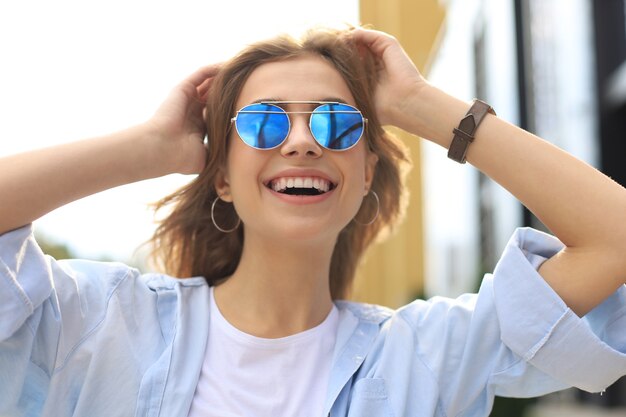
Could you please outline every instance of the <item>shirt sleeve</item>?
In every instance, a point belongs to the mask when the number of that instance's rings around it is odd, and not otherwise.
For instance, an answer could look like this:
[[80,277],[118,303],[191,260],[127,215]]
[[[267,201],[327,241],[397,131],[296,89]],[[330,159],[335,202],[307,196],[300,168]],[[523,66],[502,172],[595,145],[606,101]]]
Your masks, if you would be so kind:
[[523,228],[516,231],[507,245],[492,275],[485,276],[477,294],[466,294],[454,299],[439,297],[426,301],[419,300],[400,310],[400,315],[415,335],[415,353],[436,382],[441,405],[448,415],[472,415],[490,409],[494,395],[510,397],[535,397],[573,386],[592,392],[602,391],[626,372],[626,293],[623,286],[585,317],[579,319],[536,271],[540,265],[563,248],[563,244],[554,237],[532,229]]
[[[61,321],[65,318],[65,324],[74,326],[89,326],[88,320],[99,320],[97,314],[103,314],[104,303],[119,283],[129,275],[138,275],[138,271],[118,263],[106,263],[81,260],[70,260],[58,261],[49,256],[45,255],[34,238],[32,225],[28,225],[0,236],[0,318],[0,341],[7,339],[25,325],[33,327],[33,322],[41,313],[36,310],[51,309],[52,317]],[[72,330],[69,326],[66,331]]]
[[501,330],[503,343],[526,362],[550,376],[568,385],[577,387],[590,392],[600,392],[626,373],[626,291],[623,285],[615,293],[581,319],[570,309],[537,272],[540,265],[563,248],[563,244],[554,237],[526,227],[517,231],[510,240],[494,273],[493,287],[496,311]]
[[0,413],[23,395],[25,387],[30,387],[28,394],[32,401],[44,392],[37,394],[37,389],[45,389],[46,382],[56,370],[62,368],[72,349],[87,337],[104,319],[109,298],[124,279],[138,272],[121,264],[92,262],[79,260],[57,261],[43,253],[34,238],[31,224],[0,236]]
[[0,236],[0,318],[0,340],[4,340],[14,334],[34,312],[52,293],[53,285],[51,280],[50,267],[44,255],[34,239],[31,224],[7,233]]

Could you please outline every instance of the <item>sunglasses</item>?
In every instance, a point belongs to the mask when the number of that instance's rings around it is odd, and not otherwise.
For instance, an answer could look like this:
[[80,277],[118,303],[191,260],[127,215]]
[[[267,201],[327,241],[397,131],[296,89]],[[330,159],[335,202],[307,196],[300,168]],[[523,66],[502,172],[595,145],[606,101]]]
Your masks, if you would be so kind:
[[[355,146],[362,136],[367,122],[359,110],[350,105],[337,102],[313,101],[265,101],[244,106],[231,120],[235,125],[239,137],[248,145],[256,149],[266,150],[273,149],[281,145],[289,135],[291,124],[288,114],[310,114],[309,124],[310,132],[318,144],[327,149],[337,151],[347,150]],[[313,111],[285,111],[279,104],[316,104],[318,105]]]

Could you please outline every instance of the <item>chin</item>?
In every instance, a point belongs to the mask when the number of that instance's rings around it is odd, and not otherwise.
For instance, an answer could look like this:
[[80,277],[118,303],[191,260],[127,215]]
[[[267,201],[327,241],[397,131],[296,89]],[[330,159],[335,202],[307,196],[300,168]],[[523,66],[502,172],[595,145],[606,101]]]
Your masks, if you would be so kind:
[[337,224],[328,224],[328,222],[316,221],[313,219],[301,219],[289,221],[285,218],[280,224],[276,224],[268,234],[274,240],[284,240],[292,244],[305,244],[310,243],[316,245],[327,242],[334,245],[338,235],[344,226]]

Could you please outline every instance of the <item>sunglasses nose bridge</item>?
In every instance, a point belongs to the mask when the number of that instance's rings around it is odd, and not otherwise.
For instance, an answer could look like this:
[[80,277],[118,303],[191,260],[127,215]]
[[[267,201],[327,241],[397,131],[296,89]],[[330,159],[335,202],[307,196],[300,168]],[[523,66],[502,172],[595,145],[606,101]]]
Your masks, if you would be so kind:
[[286,156],[304,155],[309,156],[321,156],[322,152],[322,149],[313,136],[309,124],[311,113],[289,113],[290,125],[290,130],[281,148],[281,153]]
[[307,112],[297,113],[293,112],[293,113],[288,114],[289,118],[289,122],[291,126],[290,133],[296,131],[304,134],[308,133],[309,136],[313,139],[310,129],[310,123],[311,113]]

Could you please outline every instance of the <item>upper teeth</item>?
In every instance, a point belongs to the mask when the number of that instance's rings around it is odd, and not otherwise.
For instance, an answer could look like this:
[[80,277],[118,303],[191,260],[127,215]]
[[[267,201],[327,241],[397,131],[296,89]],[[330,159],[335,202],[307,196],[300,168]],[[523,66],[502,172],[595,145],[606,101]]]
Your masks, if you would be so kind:
[[281,178],[277,178],[272,180],[269,185],[273,190],[278,192],[283,191],[288,188],[314,188],[322,192],[326,192],[330,190],[331,183],[327,180],[315,177],[283,177]]

